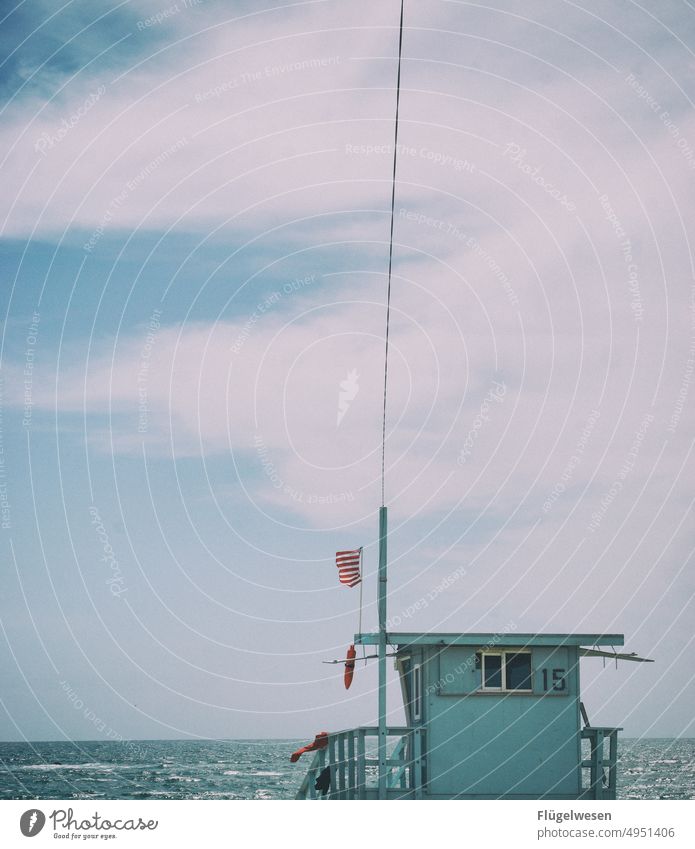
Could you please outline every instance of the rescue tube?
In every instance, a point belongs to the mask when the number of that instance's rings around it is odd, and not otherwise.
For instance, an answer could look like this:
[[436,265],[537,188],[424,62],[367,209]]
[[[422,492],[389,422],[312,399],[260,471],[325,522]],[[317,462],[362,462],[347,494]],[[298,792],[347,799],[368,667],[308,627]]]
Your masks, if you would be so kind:
[[293,753],[290,758],[291,763],[295,763],[304,753],[314,751],[325,748],[328,744],[328,733],[324,731],[317,734],[313,742],[301,748]]
[[350,688],[353,678],[354,673],[356,652],[354,644],[351,644],[347,651],[347,656],[345,664],[344,683],[346,689]]

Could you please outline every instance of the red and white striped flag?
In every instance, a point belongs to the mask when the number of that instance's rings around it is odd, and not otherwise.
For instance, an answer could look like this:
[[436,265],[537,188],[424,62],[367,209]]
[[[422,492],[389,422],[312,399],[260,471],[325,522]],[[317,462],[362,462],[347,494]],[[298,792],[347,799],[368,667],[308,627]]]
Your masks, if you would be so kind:
[[349,551],[340,551],[336,553],[336,565],[338,569],[340,582],[352,588],[361,582],[361,575],[360,570],[362,551],[362,546],[358,549]]

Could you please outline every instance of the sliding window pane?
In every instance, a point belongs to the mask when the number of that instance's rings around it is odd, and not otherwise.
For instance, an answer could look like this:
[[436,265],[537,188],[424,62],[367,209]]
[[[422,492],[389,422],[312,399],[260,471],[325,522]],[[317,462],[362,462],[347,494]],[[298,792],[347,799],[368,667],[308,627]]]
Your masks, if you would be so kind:
[[501,655],[483,654],[483,661],[484,687],[501,689],[502,685],[502,659]]
[[505,657],[506,689],[531,690],[531,653],[507,654]]

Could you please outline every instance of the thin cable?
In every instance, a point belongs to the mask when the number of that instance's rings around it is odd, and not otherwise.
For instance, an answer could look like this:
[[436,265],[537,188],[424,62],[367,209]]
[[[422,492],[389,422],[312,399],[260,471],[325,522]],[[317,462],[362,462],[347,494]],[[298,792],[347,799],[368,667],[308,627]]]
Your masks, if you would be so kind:
[[385,340],[384,377],[383,408],[382,441],[381,494],[381,505],[385,506],[385,451],[386,429],[387,397],[388,364],[389,344],[390,311],[393,247],[397,154],[400,92],[401,64],[403,33],[403,22],[404,0],[401,1],[399,32],[398,58],[396,99],[393,166],[389,250]]

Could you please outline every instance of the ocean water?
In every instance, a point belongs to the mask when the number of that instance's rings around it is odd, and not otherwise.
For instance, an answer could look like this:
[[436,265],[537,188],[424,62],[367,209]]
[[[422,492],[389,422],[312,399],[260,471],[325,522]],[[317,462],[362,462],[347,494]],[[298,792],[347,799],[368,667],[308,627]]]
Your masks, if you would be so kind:
[[[306,756],[295,765],[289,764],[289,754],[307,741],[250,740],[230,741],[164,741],[0,743],[0,799],[292,799],[307,767]],[[695,799],[695,739],[621,739],[619,750],[619,799]]]
[[0,799],[38,798],[59,799],[291,799],[302,780],[307,764],[290,764],[289,755],[305,741],[249,740],[245,741],[164,741],[0,743]]
[[669,739],[647,739],[639,740],[626,738],[619,740],[618,757],[618,799],[695,799],[695,738]]

